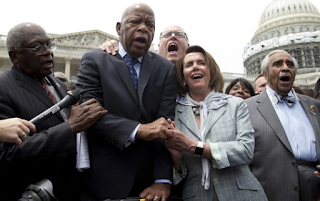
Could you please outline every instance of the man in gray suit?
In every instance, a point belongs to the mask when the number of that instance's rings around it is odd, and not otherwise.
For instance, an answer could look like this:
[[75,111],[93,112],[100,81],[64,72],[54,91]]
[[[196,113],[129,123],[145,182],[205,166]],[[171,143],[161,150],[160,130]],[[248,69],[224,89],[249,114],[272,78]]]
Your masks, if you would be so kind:
[[[0,173],[1,177],[0,188],[0,201],[14,201],[18,200],[29,185],[44,179],[50,179],[54,187],[53,193],[59,201],[71,201],[76,200],[75,185],[75,165],[76,151],[75,134],[84,130],[91,126],[94,122],[106,113],[97,100],[92,99],[80,105],[78,103],[71,108],[67,108],[63,111],[57,112],[52,116],[36,125],[36,132],[33,128],[28,136],[30,130],[24,128],[18,131],[19,137],[24,141],[20,146],[10,143],[0,145]],[[21,23],[12,28],[7,35],[7,49],[13,65],[11,69],[5,72],[0,75],[0,119],[6,119],[16,117],[29,120],[52,106],[66,95],[66,88],[63,83],[51,75],[53,67],[53,53],[55,45],[41,26],[31,23]]]
[[320,138],[320,102],[307,96],[295,93],[292,88],[298,66],[296,60],[289,54],[282,50],[276,50],[269,53],[264,59],[261,66],[263,74],[268,81],[266,89],[258,95],[246,100],[248,106],[250,117],[255,133],[255,150],[253,160],[251,164],[251,170],[260,182],[269,200],[274,201],[315,201],[320,199],[320,181],[315,174],[316,165],[319,164]]

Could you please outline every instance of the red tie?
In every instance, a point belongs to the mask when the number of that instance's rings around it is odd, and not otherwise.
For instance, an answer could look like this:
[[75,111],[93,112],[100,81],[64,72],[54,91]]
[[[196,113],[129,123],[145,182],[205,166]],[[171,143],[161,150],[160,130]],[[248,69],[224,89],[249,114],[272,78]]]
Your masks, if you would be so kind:
[[57,100],[53,92],[50,90],[46,81],[44,77],[43,79],[40,80],[40,82],[42,86],[46,91],[49,97],[53,102],[55,105],[57,102]]

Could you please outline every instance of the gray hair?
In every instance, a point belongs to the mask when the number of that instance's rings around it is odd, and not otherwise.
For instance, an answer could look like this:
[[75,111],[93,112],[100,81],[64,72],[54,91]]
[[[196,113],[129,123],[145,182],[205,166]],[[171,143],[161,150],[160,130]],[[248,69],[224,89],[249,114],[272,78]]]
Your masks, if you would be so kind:
[[292,59],[294,64],[294,68],[296,69],[298,68],[298,64],[297,60],[293,57],[287,52],[283,50],[273,50],[275,51],[271,51],[268,55],[266,55],[261,64],[261,69],[263,73],[268,73],[268,66],[270,62],[270,58],[273,54],[278,53],[288,53]]
[[17,47],[21,47],[21,45],[24,41],[26,32],[26,29],[33,26],[38,27],[44,30],[40,25],[34,23],[28,22],[23,22],[25,23],[21,23],[15,26],[8,32],[7,37],[6,43],[8,52],[12,51]]

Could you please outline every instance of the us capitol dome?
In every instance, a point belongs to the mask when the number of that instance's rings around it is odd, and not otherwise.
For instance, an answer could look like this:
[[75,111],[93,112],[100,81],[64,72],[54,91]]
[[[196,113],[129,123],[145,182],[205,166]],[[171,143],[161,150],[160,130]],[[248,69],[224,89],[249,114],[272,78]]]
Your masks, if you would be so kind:
[[244,63],[244,70],[245,74],[257,75],[262,73],[260,68],[263,58],[270,52],[277,49],[281,49],[288,52],[297,59],[299,65],[297,72],[298,75],[307,73],[320,72],[320,14],[317,8],[313,4],[306,0],[273,0],[273,2],[268,5],[262,14],[259,21],[259,25],[251,40],[244,49],[243,57]]

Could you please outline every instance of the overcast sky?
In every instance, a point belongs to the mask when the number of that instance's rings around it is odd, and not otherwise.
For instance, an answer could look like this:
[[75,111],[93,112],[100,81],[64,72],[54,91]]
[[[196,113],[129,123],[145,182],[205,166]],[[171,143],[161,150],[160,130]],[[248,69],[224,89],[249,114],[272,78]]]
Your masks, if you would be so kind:
[[[157,48],[159,34],[166,26],[175,24],[181,26],[188,33],[190,45],[200,45],[206,49],[213,56],[220,67],[222,72],[243,73],[243,64],[242,55],[244,47],[251,39],[254,33],[257,29],[259,20],[264,10],[273,0],[1,0],[0,23],[0,35],[6,35],[10,28],[19,23],[28,21],[36,23],[42,26],[48,33],[63,34],[97,29],[111,34],[116,35],[115,27],[116,22],[120,21],[123,10],[131,4],[139,2],[143,2],[149,5],[155,11],[156,25],[156,31],[153,43]],[[308,0],[312,3],[320,10],[320,0]]]

